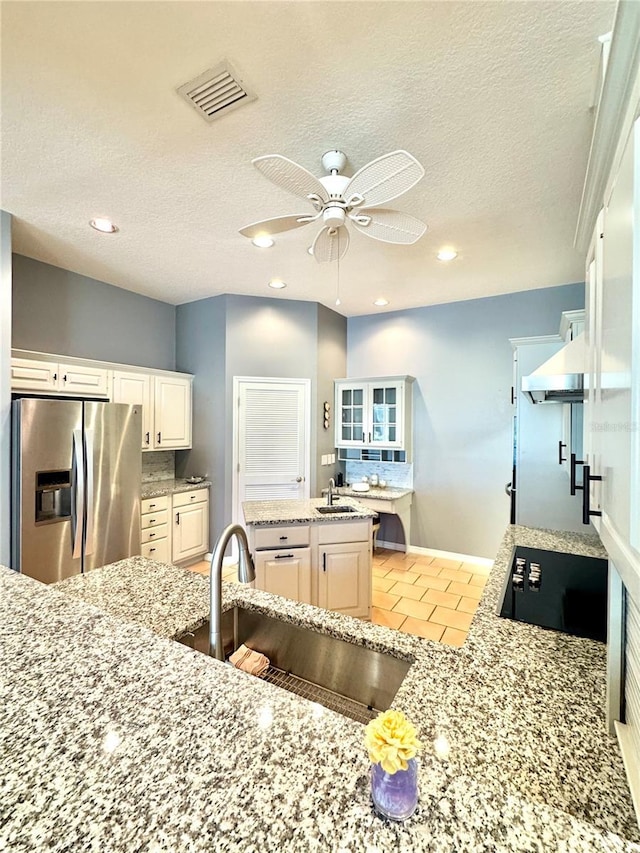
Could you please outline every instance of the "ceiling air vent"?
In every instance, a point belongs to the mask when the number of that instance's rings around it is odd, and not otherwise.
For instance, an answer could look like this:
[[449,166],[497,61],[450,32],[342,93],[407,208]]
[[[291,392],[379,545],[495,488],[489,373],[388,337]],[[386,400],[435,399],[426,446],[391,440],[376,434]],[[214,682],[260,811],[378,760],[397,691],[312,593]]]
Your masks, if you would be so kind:
[[240,76],[227,60],[218,65],[178,88],[177,92],[188,101],[207,122],[211,122],[233,110],[256,99],[258,97],[244,85]]

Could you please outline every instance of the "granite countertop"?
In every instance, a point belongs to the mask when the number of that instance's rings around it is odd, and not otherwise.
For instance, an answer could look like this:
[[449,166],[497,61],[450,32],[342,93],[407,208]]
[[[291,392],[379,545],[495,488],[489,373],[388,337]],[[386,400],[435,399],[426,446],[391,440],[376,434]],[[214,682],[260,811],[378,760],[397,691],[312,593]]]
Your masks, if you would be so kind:
[[420,802],[416,814],[402,825],[380,820],[371,808],[363,726],[168,640],[196,627],[208,613],[208,578],[137,557],[48,588],[7,570],[0,571],[0,619],[4,679],[0,686],[0,758],[3,768],[0,814],[0,849],[22,852],[97,849],[106,852],[292,851],[466,853],[640,851],[640,837],[616,741],[605,732],[605,645],[496,617],[496,612],[512,547],[516,544],[603,556],[598,538],[513,527],[507,530],[465,646],[456,649],[232,583],[223,584],[223,608],[238,604],[414,661],[393,703],[415,722],[424,745],[420,758]]
[[367,508],[351,498],[339,502],[356,508],[355,512],[321,514],[316,507],[326,506],[326,499],[317,498],[304,500],[286,500],[246,501],[242,504],[246,525],[266,525],[308,523],[317,523],[372,518],[377,514],[373,511]]
[[208,488],[213,484],[210,480],[204,480],[197,484],[189,483],[184,479],[168,479],[141,483],[141,498],[144,499],[201,489]]
[[[353,497],[359,499],[364,498],[393,501],[398,500],[415,492],[411,489],[405,489],[388,486],[384,488],[370,486],[369,490],[365,492],[355,490],[350,486],[346,486],[338,487],[334,490],[334,494]],[[322,495],[327,493],[329,489],[322,489]]]

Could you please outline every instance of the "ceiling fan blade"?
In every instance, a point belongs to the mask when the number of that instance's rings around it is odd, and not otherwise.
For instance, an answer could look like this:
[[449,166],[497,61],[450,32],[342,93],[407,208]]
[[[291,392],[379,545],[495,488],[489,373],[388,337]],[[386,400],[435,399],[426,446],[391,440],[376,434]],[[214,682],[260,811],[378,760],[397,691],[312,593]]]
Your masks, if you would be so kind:
[[349,244],[349,235],[348,230],[344,227],[335,228],[328,226],[324,226],[318,233],[312,245],[312,253],[318,263],[323,263],[330,262],[341,259],[347,251]]
[[282,216],[257,222],[240,229],[239,233],[244,236],[251,239],[260,236],[268,236],[301,227],[316,219],[318,216],[302,214],[300,215],[294,215]]
[[318,178],[301,166],[281,155],[266,155],[254,159],[252,163],[262,174],[274,183],[293,194],[306,199],[310,196],[316,196],[321,202],[326,203],[329,199],[328,193]]
[[410,154],[403,150],[397,150],[373,160],[356,172],[343,192],[343,196],[347,202],[354,196],[362,197],[364,201],[356,200],[355,204],[362,204],[369,207],[383,204],[405,193],[417,183],[424,175],[425,171],[421,164]]
[[397,244],[413,244],[427,231],[427,225],[411,215],[392,209],[377,208],[370,210],[359,210],[348,215],[355,229],[374,239]]

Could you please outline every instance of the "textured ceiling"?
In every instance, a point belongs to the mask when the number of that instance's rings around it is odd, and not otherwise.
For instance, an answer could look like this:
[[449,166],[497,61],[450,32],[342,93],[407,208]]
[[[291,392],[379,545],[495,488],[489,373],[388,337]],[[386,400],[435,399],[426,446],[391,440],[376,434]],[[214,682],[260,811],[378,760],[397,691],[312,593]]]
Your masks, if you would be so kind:
[[[314,224],[278,237],[275,248],[260,251],[238,233],[239,228],[259,219],[305,211],[305,203],[272,184],[251,165],[252,157],[280,152],[320,176],[322,152],[336,147],[348,154],[348,174],[386,152],[404,147],[422,162],[427,173],[418,185],[390,205],[427,221],[429,232],[414,246],[391,246],[352,232],[351,246],[340,267],[341,312],[347,315],[373,313],[372,299],[384,295],[392,310],[567,283],[583,279],[583,260],[572,246],[593,121],[592,104],[599,59],[598,36],[612,27],[613,2],[295,2],[2,2],[2,207],[13,214],[16,252],[175,304],[225,292],[317,301],[334,308],[338,278],[337,264],[318,265],[306,252],[317,229]],[[227,57],[233,62],[259,99],[209,125],[176,92],[176,88]],[[109,215],[121,228],[116,235],[104,236],[87,227],[89,218]],[[461,254],[446,265],[434,257],[442,245],[454,245]],[[271,277],[281,277],[289,286],[278,293],[265,287]]]

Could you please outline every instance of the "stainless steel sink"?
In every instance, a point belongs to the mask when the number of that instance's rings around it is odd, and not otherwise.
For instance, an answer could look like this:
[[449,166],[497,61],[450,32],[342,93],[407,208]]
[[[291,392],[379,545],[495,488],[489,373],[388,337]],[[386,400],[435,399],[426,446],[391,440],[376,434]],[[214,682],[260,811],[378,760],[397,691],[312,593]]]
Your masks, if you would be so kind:
[[358,510],[354,507],[350,505],[325,505],[316,507],[317,511],[323,514],[332,514],[357,512]]
[[[264,653],[270,660],[271,665],[265,679],[289,691],[364,723],[375,717],[379,711],[389,708],[410,666],[409,662],[256,612],[241,608],[235,608],[224,613],[222,619],[222,636],[226,658],[244,642],[251,649]],[[200,652],[208,653],[209,626],[208,621],[194,633],[181,637],[179,641]]]

